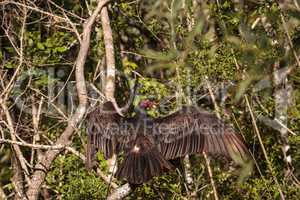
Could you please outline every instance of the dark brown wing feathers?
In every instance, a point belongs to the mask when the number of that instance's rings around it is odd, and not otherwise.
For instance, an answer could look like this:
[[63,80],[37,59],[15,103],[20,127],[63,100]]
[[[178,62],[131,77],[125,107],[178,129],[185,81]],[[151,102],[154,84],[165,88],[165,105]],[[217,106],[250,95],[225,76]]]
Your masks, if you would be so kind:
[[[157,127],[154,132],[158,141],[160,151],[166,159],[172,159],[191,154],[196,154],[204,152],[213,155],[222,155],[228,157],[238,156],[245,161],[248,159],[248,151],[241,137],[237,134],[236,134],[232,128],[219,119],[214,115],[194,107],[188,107],[165,118],[155,119],[156,127]],[[164,127],[163,129],[158,127]]]
[[[96,109],[88,115],[87,125],[88,129],[87,158],[86,166],[90,169],[97,149],[102,151],[105,158],[110,158],[114,153],[118,153],[121,149],[125,153],[124,160],[120,165],[117,172],[117,177],[125,179],[130,183],[135,184],[140,184],[149,180],[154,176],[159,176],[174,168],[168,160],[177,158],[192,154],[199,154],[205,152],[212,155],[221,155],[233,158],[238,155],[242,160],[247,161],[249,157],[247,148],[244,144],[242,137],[234,132],[232,128],[219,119],[214,115],[198,109],[195,107],[186,107],[180,111],[163,118],[154,119],[144,132],[136,131],[136,120],[122,118],[115,113],[111,112],[103,112],[102,108]],[[106,110],[113,109],[113,105],[109,102],[103,105]],[[122,128],[123,124],[129,125],[134,129],[126,129]]]
[[[111,157],[115,153],[116,147],[115,136],[118,134],[116,133],[117,129],[116,128],[119,117],[113,110],[113,106],[109,101],[101,107],[96,108],[95,110],[88,114],[87,118],[87,122],[88,138],[87,152],[92,153],[96,149],[101,151],[106,159]],[[93,154],[86,160],[88,161],[92,160]]]
[[189,154],[193,154],[202,153],[203,149],[204,141],[204,136],[202,135],[191,134],[191,135],[186,136],[176,140],[172,142],[167,143],[161,142],[159,146],[160,151],[162,154],[167,159],[173,159],[178,157],[182,157]]
[[141,184],[151,179],[152,177],[161,175],[168,171],[173,169],[173,167],[161,154],[157,149],[155,145],[151,142],[149,138],[144,136],[138,136],[135,142],[131,146],[131,147],[126,154],[123,161],[119,167],[116,176],[120,178],[126,179],[129,183],[136,184]]
[[86,149],[86,160],[85,165],[88,170],[92,170],[91,169],[93,166],[94,159],[96,154],[96,150],[94,145],[93,144],[91,137],[91,135],[88,135],[88,139]]

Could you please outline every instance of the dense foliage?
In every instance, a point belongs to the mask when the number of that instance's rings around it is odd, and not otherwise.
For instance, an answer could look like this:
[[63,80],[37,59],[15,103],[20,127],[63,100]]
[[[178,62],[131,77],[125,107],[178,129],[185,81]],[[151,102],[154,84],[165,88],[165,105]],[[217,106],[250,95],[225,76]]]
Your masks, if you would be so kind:
[[[246,176],[232,163],[221,160],[212,160],[213,177],[220,199],[280,199],[279,188],[282,190],[286,199],[300,199],[300,150],[300,68],[299,64],[300,14],[299,1],[284,1],[280,3],[272,0],[262,1],[231,1],[227,0],[211,1],[181,0],[148,0],[130,1],[121,0],[110,2],[109,11],[115,47],[115,58],[119,72],[116,81],[116,97],[121,106],[129,99],[131,89],[137,76],[142,86],[134,102],[135,106],[141,99],[150,98],[158,102],[157,108],[147,111],[154,117],[165,115],[177,109],[183,104],[197,104],[213,112],[217,112],[207,85],[212,88],[221,115],[243,135],[254,159],[254,168],[250,176]],[[19,3],[1,3],[0,56],[1,94],[9,83],[15,71],[19,71],[8,101],[8,105],[18,134],[18,140],[32,143],[34,135],[39,131],[40,137],[36,142],[42,144],[52,144],[65,128],[68,117],[73,113],[77,103],[74,72],[74,63],[78,51],[79,43],[74,29],[58,16],[72,21],[80,34],[82,30],[81,25],[95,7],[95,1],[49,0],[45,1],[15,1]],[[86,172],[84,165],[84,161],[73,152],[66,150],[54,160],[41,191],[41,198],[50,199],[105,199],[109,185],[95,172]],[[194,192],[201,199],[214,199],[207,171],[206,164],[202,156],[192,156],[190,160],[192,167],[193,183],[188,190],[184,179],[175,172],[155,179],[133,191],[126,199],[191,199]],[[98,18],[92,32],[91,46],[85,67],[86,81],[101,90],[103,88],[102,73],[105,52],[101,22]],[[15,192],[14,185],[11,181],[14,174],[11,144],[1,141],[0,146],[0,186],[8,197],[13,198]],[[282,150],[284,143],[278,126],[268,122],[282,115],[287,121],[289,151],[292,161],[292,166],[287,166]],[[83,122],[81,127],[76,133],[70,146],[78,153],[85,154],[86,132]],[[21,147],[30,169],[39,160],[30,147]],[[0,110],[1,139],[11,139],[4,113]],[[37,131],[32,120],[32,105],[38,106],[43,102],[39,125]],[[286,92],[281,98],[289,101],[286,109],[282,114],[275,95],[283,88]],[[278,70],[288,71],[281,85],[275,85],[274,76]],[[89,85],[91,106],[101,99],[93,86]],[[99,168],[103,173],[107,173],[107,164],[100,152],[98,158]],[[270,164],[264,155],[255,126],[257,126]],[[253,112],[256,119],[254,124],[250,112]],[[248,99],[251,107],[246,104]],[[40,149],[36,153],[45,151]]]

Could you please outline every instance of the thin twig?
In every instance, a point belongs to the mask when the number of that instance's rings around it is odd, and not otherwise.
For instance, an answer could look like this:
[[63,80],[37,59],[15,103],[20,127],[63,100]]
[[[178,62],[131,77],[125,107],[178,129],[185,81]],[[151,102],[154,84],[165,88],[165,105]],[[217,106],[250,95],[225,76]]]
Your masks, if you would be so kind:
[[[20,47],[18,51],[19,51],[19,63],[10,81],[7,86],[1,94],[0,97],[0,104],[4,112],[6,117],[7,123],[11,138],[13,141],[17,141],[16,136],[16,132],[14,126],[13,120],[9,111],[9,109],[7,106],[7,100],[10,92],[12,88],[13,83],[19,72],[23,63],[23,47],[24,43],[23,39],[25,31],[25,27],[27,16],[27,10],[25,7],[23,10],[23,18],[20,37]],[[24,170],[25,174],[25,178],[28,183],[32,182],[31,181],[28,176],[29,172],[26,163],[26,159],[25,159],[19,146],[17,145],[12,145],[15,152],[17,158],[20,163],[22,169]]]
[[[14,73],[6,87],[0,95],[0,98],[4,96],[4,102],[8,98],[10,91],[12,88],[13,83],[17,76],[23,64],[24,56],[23,48],[24,44],[24,42],[23,40],[26,26],[27,14],[27,10],[25,7],[23,11],[24,13],[21,30],[20,39],[20,48],[14,47],[15,49],[19,56],[19,62]],[[6,33],[9,40],[10,40],[10,38],[9,33]],[[14,46],[14,44],[11,40],[11,44]]]
[[[0,103],[5,114],[7,122],[8,127],[12,141],[17,141],[16,134],[14,127],[12,118],[6,105],[3,101],[2,103],[0,98]],[[14,145],[13,143],[13,148],[20,163],[20,164],[26,175],[27,177],[29,174],[29,172],[25,162],[25,159],[23,155],[21,150],[18,145]],[[30,182],[29,178],[26,180]]]
[[[45,11],[42,10],[36,7],[29,6],[25,4],[14,1],[5,1],[7,2],[3,4],[12,4],[16,5],[21,6],[30,10],[31,10],[47,15],[54,18],[54,19],[58,19],[68,23],[68,21],[64,18],[49,12]],[[3,3],[2,1],[1,5]]]
[[[204,151],[203,153],[206,163],[206,165],[207,167],[210,180],[213,190],[213,192],[215,200],[217,200],[219,199],[217,189],[213,178],[213,174],[212,170],[210,166],[210,160],[206,153]],[[215,97],[213,93],[212,88],[209,82],[207,77],[205,77],[206,84],[209,91],[209,93],[213,102],[217,117],[220,118],[220,110],[216,102]]]
[[272,174],[274,180],[280,195],[281,200],[284,200],[285,198],[278,181],[276,176],[274,174],[272,167],[272,165],[269,159],[265,148],[263,142],[258,128],[256,122],[256,120],[249,102],[247,95],[244,96],[244,97],[248,108],[251,116],[253,126],[259,141],[261,147],[268,166],[269,170]]
[[[64,149],[73,154],[77,156],[84,162],[85,162],[86,158],[83,154],[77,151],[73,148],[69,146],[61,145],[48,145],[32,144],[24,142],[21,142],[4,139],[0,139],[0,144],[3,143],[15,144],[20,146],[29,147],[35,149],[47,149],[45,150],[53,149],[51,150],[58,149]],[[96,173],[107,183],[110,183],[111,185],[113,188],[117,188],[118,186],[117,184],[113,182],[111,184],[110,182],[110,178],[103,173],[98,167]]]
[[23,142],[17,141],[6,139],[0,138],[0,144],[4,143],[13,144],[11,145],[16,145],[20,146],[29,147],[33,149],[42,149],[47,150],[51,149],[54,150],[67,148],[67,146],[65,145],[46,145],[38,144],[34,144]]
[[281,20],[283,25],[284,30],[286,35],[291,49],[295,58],[296,62],[299,68],[300,66],[300,61],[296,51],[295,52],[294,46],[292,42],[292,40],[288,31],[287,25],[285,21],[284,17],[282,13],[280,13]]

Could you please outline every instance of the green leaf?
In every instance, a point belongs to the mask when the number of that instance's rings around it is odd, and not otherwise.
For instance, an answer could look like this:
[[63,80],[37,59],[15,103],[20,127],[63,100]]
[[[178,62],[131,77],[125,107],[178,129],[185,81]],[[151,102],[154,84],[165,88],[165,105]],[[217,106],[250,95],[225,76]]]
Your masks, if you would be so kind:
[[43,76],[39,78],[40,79],[34,82],[39,86],[44,86],[48,84],[48,76],[44,75]]
[[45,44],[45,46],[49,48],[53,47],[53,42],[51,38],[47,38]]
[[43,44],[39,42],[37,44],[37,48],[40,50],[44,50],[45,48]]
[[31,47],[33,46],[34,42],[30,37],[28,40],[28,46]]
[[4,66],[5,66],[5,68],[11,69],[16,67],[12,61],[7,61],[9,62],[6,62]]
[[66,51],[67,51],[67,47],[65,46],[61,46],[63,47],[56,47],[55,50],[57,52],[62,53]]

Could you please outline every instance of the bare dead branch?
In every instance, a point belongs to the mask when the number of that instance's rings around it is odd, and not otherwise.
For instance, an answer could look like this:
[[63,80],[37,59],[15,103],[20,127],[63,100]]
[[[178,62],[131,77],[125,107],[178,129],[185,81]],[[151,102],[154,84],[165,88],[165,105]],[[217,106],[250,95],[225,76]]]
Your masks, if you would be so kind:
[[80,20],[84,20],[86,19],[82,18],[79,16],[75,14],[74,13],[67,10],[61,7],[54,2],[50,0],[49,1],[50,3],[62,11],[62,12],[67,13],[71,16],[72,16]]
[[[104,92],[106,99],[112,102],[117,112],[121,115],[122,115],[120,108],[118,106],[114,97],[115,89],[115,69],[116,71],[115,62],[114,47],[111,27],[107,7],[106,7],[102,9],[101,14],[101,21],[103,30],[106,59],[106,76]],[[131,190],[128,184],[126,184],[115,190],[114,193],[107,199],[120,199],[119,197],[123,198],[123,197],[128,195]],[[116,155],[113,155],[111,159],[108,160],[109,170],[111,176],[115,173],[117,168]]]
[[[13,120],[7,107],[4,101],[3,103],[1,98],[0,100],[0,103],[3,110],[5,114],[7,122],[7,124],[10,134],[12,141],[17,141],[16,134],[14,127]],[[25,173],[27,178],[26,178],[29,183],[30,183],[30,181],[28,177],[29,173],[29,171],[26,164],[26,161],[19,146],[14,144],[12,145],[17,158],[20,163],[21,166]]]
[[4,1],[6,2],[1,2],[1,4],[12,4],[23,7],[27,9],[35,11],[46,15],[49,16],[53,17],[55,19],[62,20],[60,21],[69,22],[63,17],[61,17],[52,13],[45,11],[42,10],[37,7],[28,6],[28,5],[14,1]]
[[[83,154],[77,151],[73,148],[69,146],[63,145],[50,145],[32,144],[24,142],[21,142],[4,139],[0,139],[0,144],[3,143],[13,144],[26,147],[29,147],[33,149],[38,149],[51,150],[55,150],[64,149],[69,152],[77,156],[84,162],[85,162],[86,158]],[[112,187],[115,188],[119,187],[118,186],[117,184],[113,182],[111,184],[110,181],[110,177],[106,176],[98,167],[96,173],[108,184],[110,183]]]
[[214,197],[215,200],[216,200],[220,199],[218,198],[218,194],[215,184],[213,177],[213,173],[211,168],[210,165],[210,160],[206,153],[203,153],[203,157],[204,156],[207,168],[209,177],[210,178],[210,182],[212,186]]
[[48,149],[53,150],[57,150],[67,148],[67,146],[65,145],[48,145],[36,144],[32,144],[24,142],[15,141],[1,138],[0,140],[0,144],[2,143],[6,143],[20,146],[29,147],[33,149],[39,149],[50,150]]
[[299,68],[300,66],[300,61],[296,51],[295,51],[293,43],[291,37],[289,33],[285,19],[282,13],[280,13],[280,15],[283,27],[286,35],[288,39],[289,45],[292,51],[295,58],[296,62],[298,66]]
[[19,161],[15,154],[14,154],[12,158],[12,160],[13,176],[11,180],[12,183],[14,187],[15,194],[14,199],[17,200],[21,200],[26,199],[26,196],[24,192],[24,176],[22,171],[22,167],[20,166]]
[[5,200],[7,200],[7,197],[4,191],[1,186],[0,184],[0,199]]
[[[32,120],[34,132],[33,140],[33,144],[38,143],[39,143],[40,139],[40,134],[38,130],[39,130],[39,124],[41,112],[41,110],[43,102],[43,96],[40,101],[38,109],[37,106],[35,104],[35,99],[33,95],[32,98]],[[33,148],[32,150],[30,164],[33,165],[33,163],[35,155],[35,151]],[[41,154],[42,153],[38,150],[36,151],[37,155],[38,161]]]
[[107,199],[108,200],[120,200],[127,196],[130,193],[131,189],[129,185],[130,184],[126,184],[116,189]]
[[[23,50],[24,42],[23,40],[26,26],[27,15],[27,11],[26,7],[24,7],[23,12],[23,17],[21,30],[20,39],[19,39],[20,41],[19,48],[15,47],[13,42],[12,42],[8,33],[6,32],[8,38],[11,42],[12,46],[14,46],[15,49],[19,56],[19,62],[13,75],[9,82],[3,91],[0,95],[0,98],[3,98],[3,102],[5,102],[8,97],[9,94],[13,84],[22,66],[24,58],[24,54]],[[4,95],[4,99],[3,97]]]
[[106,62],[106,84],[104,93],[105,93],[107,100],[112,101],[114,100],[115,84],[115,69],[116,71],[115,62],[114,46],[113,42],[112,31],[110,25],[110,19],[109,19],[107,7],[104,7],[101,12],[101,20],[103,31],[105,48]]
[[[112,30],[110,25],[110,21],[108,13],[107,7],[104,7],[101,12],[101,24],[102,24],[104,40],[106,60],[106,76],[104,92],[105,96],[107,100],[113,102],[113,104],[115,108],[118,113],[122,113],[118,110],[120,110],[117,105],[114,95],[115,91],[115,61],[114,46],[113,41]],[[108,169],[111,177],[115,173],[117,168],[116,165],[117,164],[116,159],[116,155],[114,154],[111,158],[107,160],[108,164]]]
[[112,30],[110,25],[110,21],[107,8],[108,7],[104,7],[101,12],[101,20],[103,31],[105,49],[106,61],[106,79],[105,83],[106,83],[104,92],[107,99],[107,100],[112,102],[117,112],[122,116],[121,110],[117,104],[115,98],[114,99],[115,87],[115,77],[116,69],[115,62],[114,45],[113,41]]
[[[109,0],[104,1],[98,1],[97,6],[92,14],[88,19],[83,25],[82,42],[80,46],[79,52],[75,63],[76,67],[75,73],[76,85],[79,102],[79,104],[74,114],[69,121],[67,127],[55,143],[55,145],[67,145],[71,142],[71,138],[73,135],[74,130],[77,126],[77,125],[83,118],[86,111],[87,101],[87,92],[84,74],[84,67],[90,43],[91,30],[97,16],[103,7]],[[53,161],[61,151],[62,150],[48,150],[41,159],[41,160],[36,166],[37,169],[45,169],[43,170],[37,170],[33,173],[32,178],[32,183],[29,187],[27,191],[27,195],[30,200],[37,200],[40,189],[45,179],[46,175]]]

